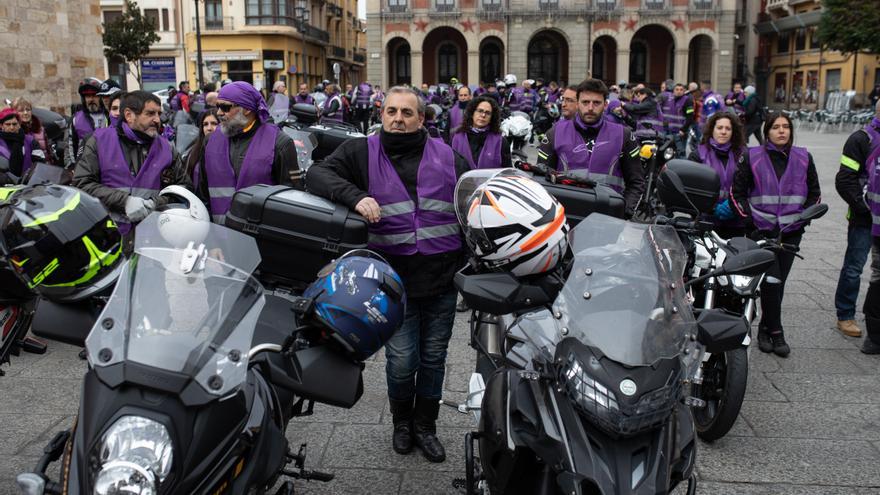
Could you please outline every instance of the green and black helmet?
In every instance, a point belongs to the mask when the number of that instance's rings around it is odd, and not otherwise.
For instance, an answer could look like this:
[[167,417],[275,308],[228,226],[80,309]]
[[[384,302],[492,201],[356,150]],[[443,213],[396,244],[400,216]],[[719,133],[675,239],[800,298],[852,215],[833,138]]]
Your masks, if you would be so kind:
[[118,270],[122,265],[122,239],[109,214],[99,200],[73,187],[50,184],[26,187],[12,193],[0,207],[0,250],[10,266],[30,289],[51,300],[67,301],[85,298],[106,288],[114,283]]

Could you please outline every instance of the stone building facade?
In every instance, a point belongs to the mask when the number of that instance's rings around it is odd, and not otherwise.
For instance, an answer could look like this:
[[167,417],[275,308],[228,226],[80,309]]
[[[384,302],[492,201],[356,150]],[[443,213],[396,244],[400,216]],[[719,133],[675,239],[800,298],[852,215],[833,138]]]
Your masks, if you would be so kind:
[[734,76],[736,52],[742,45],[735,43],[737,23],[742,23],[744,2],[736,0],[367,0],[368,23],[367,50],[370,61],[368,80],[388,86],[401,82],[413,84],[447,82],[451,75],[470,84],[491,81],[511,72],[520,78],[540,78],[575,83],[591,75],[607,81],[644,82],[656,88],[664,80],[688,81],[708,79],[721,88],[729,87]]
[[51,108],[69,115],[69,104],[80,101],[77,92],[80,81],[87,77],[105,78],[103,47],[101,35],[101,9],[98,0],[3,0],[0,4],[0,98],[12,99],[19,96],[26,96],[37,106]]

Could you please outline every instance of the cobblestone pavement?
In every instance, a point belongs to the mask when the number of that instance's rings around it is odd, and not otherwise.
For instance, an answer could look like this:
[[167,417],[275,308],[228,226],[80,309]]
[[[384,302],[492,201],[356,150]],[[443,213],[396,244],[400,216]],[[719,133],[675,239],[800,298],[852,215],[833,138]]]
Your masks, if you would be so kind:
[[[833,294],[845,246],[845,206],[834,191],[833,179],[846,135],[797,133],[797,142],[808,147],[815,157],[830,213],[810,227],[802,246],[803,260],[796,260],[786,292],[783,321],[793,352],[787,360],[753,351],[746,399],[738,422],[727,437],[713,444],[701,444],[698,456],[699,494],[804,494],[809,495],[880,494],[880,358],[859,353],[860,340],[844,337],[834,330]],[[471,417],[443,408],[439,424],[439,436],[448,448],[447,462],[431,465],[417,453],[399,457],[390,448],[391,423],[385,394],[384,359],[381,353],[366,364],[364,397],[351,411],[318,405],[313,416],[292,421],[287,433],[291,443],[309,442],[308,466],[333,471],[337,477],[332,483],[296,483],[302,494],[455,494],[452,479],[463,476],[463,435],[473,426]],[[70,425],[77,410],[80,380],[86,368],[73,347],[52,343],[47,355],[14,358],[0,384],[0,494],[14,494],[14,474],[33,467],[43,446],[56,431]],[[445,393],[450,399],[463,400],[475,353],[467,346],[466,319],[459,315],[449,351]],[[868,284],[865,276],[862,293]]]

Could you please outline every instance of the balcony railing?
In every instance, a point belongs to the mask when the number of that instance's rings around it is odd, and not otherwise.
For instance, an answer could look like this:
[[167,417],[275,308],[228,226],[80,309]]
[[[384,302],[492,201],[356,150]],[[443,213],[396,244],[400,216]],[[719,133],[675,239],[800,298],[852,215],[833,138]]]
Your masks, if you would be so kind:
[[[224,30],[233,30],[233,17],[199,17],[199,26],[201,31]],[[196,23],[196,18],[192,18],[194,27]]]
[[387,11],[393,13],[403,13],[408,11],[409,7],[407,2],[389,2],[388,4]]
[[345,48],[337,46],[332,46],[328,48],[330,48],[330,52],[332,56],[340,58],[345,58],[346,54],[346,52]]
[[667,8],[667,4],[666,0],[643,0],[642,8],[646,10],[653,11],[665,10]]
[[593,0],[593,5],[596,10],[603,11],[611,11],[617,9],[618,5],[616,0]]
[[789,0],[767,0],[767,9],[772,10],[777,9],[788,10],[788,6]]
[[309,24],[302,24],[300,27],[300,31],[303,35],[325,43],[329,43],[330,39],[330,34],[328,31],[322,30],[313,26]]
[[361,63],[365,63],[366,61],[366,55],[363,53],[359,53],[355,52],[353,56],[353,60],[356,62]]
[[505,3],[500,0],[482,0],[480,4],[481,10],[487,12],[499,12],[505,9]]
[[249,16],[245,18],[247,26],[266,25],[278,25],[289,26],[295,28],[306,37],[315,40],[326,43],[330,42],[330,36],[329,32],[320,29],[291,17],[273,16]]
[[539,10],[544,11],[559,10],[559,0],[538,0],[538,6]]
[[694,9],[703,10],[708,10],[714,7],[714,0],[693,0],[692,5]]
[[342,17],[344,12],[342,7],[334,4],[327,4],[327,12],[328,16],[335,17]]
[[435,8],[437,12],[452,12],[456,10],[456,5],[454,1],[442,0],[437,0],[435,3]]

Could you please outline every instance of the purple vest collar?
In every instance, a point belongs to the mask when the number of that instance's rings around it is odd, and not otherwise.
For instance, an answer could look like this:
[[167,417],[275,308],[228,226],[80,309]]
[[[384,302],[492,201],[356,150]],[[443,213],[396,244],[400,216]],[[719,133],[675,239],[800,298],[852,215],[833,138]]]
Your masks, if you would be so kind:
[[472,169],[499,168],[503,166],[501,162],[501,146],[502,142],[500,134],[496,133],[488,133],[481,149],[476,164],[469,144],[467,132],[458,132],[453,136],[452,143],[452,148],[462,156],[466,158]]
[[571,120],[559,120],[555,126],[554,146],[557,156],[557,170],[570,170],[587,169],[592,179],[599,183],[606,184],[619,192],[623,191],[624,183],[621,169],[618,164],[624,138],[624,127],[618,124],[606,120],[601,127],[597,136],[591,143],[585,143],[582,137],[575,128],[575,123]]

